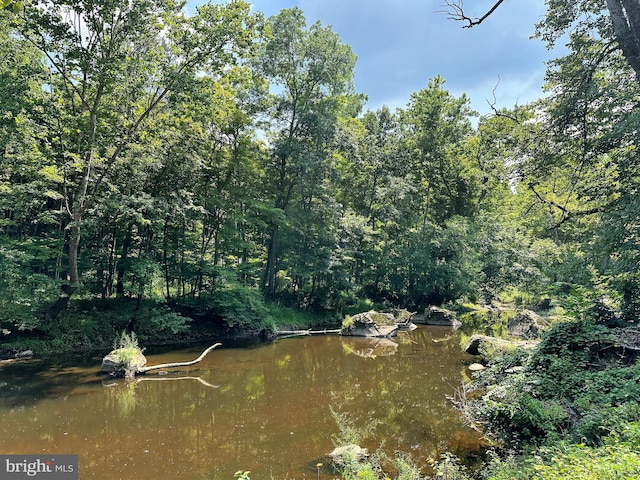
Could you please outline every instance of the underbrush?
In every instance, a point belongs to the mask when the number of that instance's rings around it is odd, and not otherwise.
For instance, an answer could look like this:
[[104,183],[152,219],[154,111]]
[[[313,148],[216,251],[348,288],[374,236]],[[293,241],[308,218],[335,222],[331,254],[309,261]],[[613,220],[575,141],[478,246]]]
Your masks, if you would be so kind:
[[[543,337],[537,348],[530,355],[519,351],[507,352],[492,359],[490,368],[480,373],[471,387],[467,386],[463,397],[456,400],[467,416],[482,426],[484,432],[494,441],[496,456],[480,477],[493,480],[522,479],[617,479],[640,478],[640,426],[637,420],[640,416],[640,407],[637,401],[640,394],[640,363],[636,362],[636,352],[622,348],[614,330],[592,319],[557,322]],[[518,364],[525,368],[514,371],[513,366]]]
[[66,310],[54,321],[38,320],[32,329],[18,331],[0,330],[4,351],[9,352],[31,350],[40,355],[99,348],[109,348],[114,337],[123,331],[135,331],[141,343],[148,345],[154,344],[177,343],[209,337],[231,337],[254,336],[261,332],[289,328],[332,327],[339,324],[336,312],[310,311],[286,307],[276,302],[267,301],[259,290],[239,285],[230,285],[206,296],[185,298],[167,303],[161,300],[141,300],[124,297],[104,299],[77,296],[70,301]]

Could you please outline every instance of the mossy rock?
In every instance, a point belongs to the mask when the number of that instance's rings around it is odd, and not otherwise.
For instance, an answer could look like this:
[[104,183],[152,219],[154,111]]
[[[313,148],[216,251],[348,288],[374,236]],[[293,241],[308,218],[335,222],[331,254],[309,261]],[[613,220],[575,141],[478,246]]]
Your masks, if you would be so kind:
[[112,350],[107,356],[103,358],[101,369],[101,372],[119,376],[132,376],[141,368],[145,366],[147,362],[146,358],[139,348],[129,347]]

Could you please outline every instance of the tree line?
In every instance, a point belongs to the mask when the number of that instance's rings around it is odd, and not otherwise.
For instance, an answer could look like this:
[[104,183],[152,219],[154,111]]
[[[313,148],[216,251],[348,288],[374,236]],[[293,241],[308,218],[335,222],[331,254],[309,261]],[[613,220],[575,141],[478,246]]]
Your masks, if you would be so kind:
[[551,44],[567,33],[569,54],[549,63],[546,95],[538,101],[479,117],[465,95],[452,96],[441,77],[432,78],[423,89],[412,94],[404,108],[363,111],[366,95],[355,91],[352,82],[356,56],[331,28],[318,22],[308,25],[301,9],[292,8],[266,19],[241,0],[199,6],[195,15],[184,15],[181,2],[144,0],[124,4],[113,0],[67,0],[29,3],[0,11],[0,295],[3,305],[0,322],[3,332],[37,329],[54,322],[74,298],[152,300],[170,304],[215,301],[225,295],[276,300],[291,307],[340,311],[365,301],[414,309],[464,299],[489,302],[510,290],[541,298],[565,294],[610,303],[633,322],[640,310],[639,237],[638,82],[616,40],[604,0],[585,4],[581,12],[558,4],[537,27],[538,36]]

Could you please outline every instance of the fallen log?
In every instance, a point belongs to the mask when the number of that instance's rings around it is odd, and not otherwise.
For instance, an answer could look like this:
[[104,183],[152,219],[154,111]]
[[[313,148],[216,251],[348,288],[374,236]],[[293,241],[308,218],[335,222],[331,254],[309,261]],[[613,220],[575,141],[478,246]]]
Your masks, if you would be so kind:
[[102,363],[101,372],[110,374],[116,376],[123,376],[127,378],[132,378],[136,375],[159,369],[180,367],[193,365],[199,362],[213,349],[221,345],[219,342],[204,350],[200,356],[194,360],[185,362],[177,362],[146,366],[146,359],[142,353],[142,350],[136,345],[114,350],[104,357]]
[[171,368],[194,365],[199,362],[212,350],[221,345],[221,343],[217,343],[204,350],[200,356],[194,360],[185,362],[177,362],[161,364],[137,368],[137,373],[145,373],[152,370],[164,368]]
[[342,329],[335,329],[313,330],[308,329],[306,330],[276,330],[274,333],[278,336],[301,336],[319,334],[323,334],[340,333]]

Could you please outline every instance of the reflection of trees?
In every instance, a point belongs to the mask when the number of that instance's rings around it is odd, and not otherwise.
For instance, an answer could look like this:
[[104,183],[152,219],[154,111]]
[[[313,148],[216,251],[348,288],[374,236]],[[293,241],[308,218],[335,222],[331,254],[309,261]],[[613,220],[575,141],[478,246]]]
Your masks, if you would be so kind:
[[136,382],[104,382],[103,385],[108,386],[107,401],[113,405],[109,405],[120,417],[125,419],[130,417],[135,410],[137,402],[136,395]]
[[[442,441],[455,451],[476,447],[478,439],[474,432],[463,433],[463,421],[458,412],[454,411],[446,398],[461,381],[459,365],[463,359],[457,334],[452,334],[450,329],[429,329],[418,330],[406,336],[399,337],[401,344],[395,357],[384,357],[360,366],[357,361],[345,363],[340,368],[341,385],[333,391],[333,401],[352,416],[355,424],[365,424],[373,420],[380,420],[376,439],[386,441],[388,448],[410,451],[419,444],[421,457],[436,456],[440,452]],[[346,403],[342,402],[345,398],[349,399]]]
[[[112,478],[185,478],[230,479],[238,469],[251,470],[256,477],[298,477],[308,461],[317,459],[333,449],[331,439],[338,431],[329,409],[330,405],[349,416],[355,426],[378,423],[367,447],[374,451],[382,441],[390,455],[395,450],[412,452],[418,461],[437,452],[441,442],[463,454],[466,448],[477,446],[478,437],[461,429],[462,421],[445,398],[460,384],[464,356],[460,349],[458,336],[434,343],[450,334],[451,330],[426,327],[398,337],[394,355],[364,358],[355,354],[345,354],[344,345],[354,340],[332,336],[285,339],[253,349],[222,349],[196,367],[179,373],[188,378],[145,376],[132,385],[122,380],[109,388],[94,388],[91,394],[70,396],[50,411],[48,401],[39,402],[34,407],[13,413],[5,429],[27,426],[33,432],[11,440],[14,448],[28,450],[53,447],[77,453],[88,460],[82,477],[106,478],[99,472],[107,465],[114,467]],[[63,426],[47,425],[46,418],[56,418],[55,422],[68,422]],[[315,479],[315,470],[303,471]],[[62,430],[78,435],[60,436]]]

